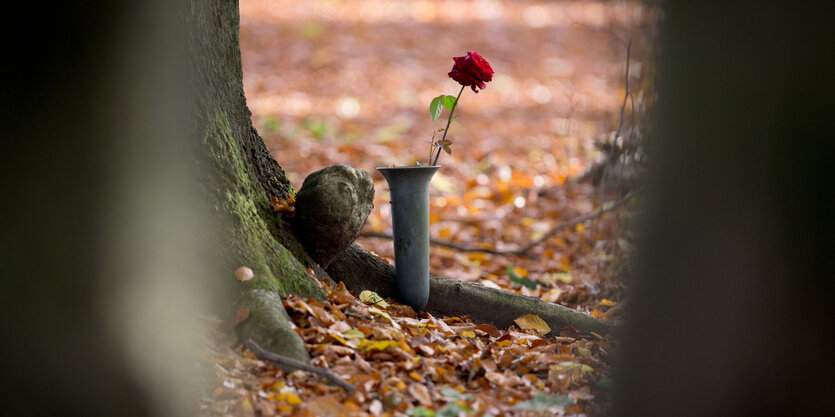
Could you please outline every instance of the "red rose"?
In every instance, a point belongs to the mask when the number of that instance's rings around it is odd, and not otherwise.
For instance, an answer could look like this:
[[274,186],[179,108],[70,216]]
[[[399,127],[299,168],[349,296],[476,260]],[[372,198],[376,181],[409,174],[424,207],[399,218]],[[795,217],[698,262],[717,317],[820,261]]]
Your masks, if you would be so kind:
[[454,65],[452,69],[447,75],[463,86],[470,86],[475,93],[479,93],[476,87],[482,89],[486,88],[485,83],[491,81],[494,73],[489,63],[481,56],[475,52],[468,52],[466,56],[453,57]]

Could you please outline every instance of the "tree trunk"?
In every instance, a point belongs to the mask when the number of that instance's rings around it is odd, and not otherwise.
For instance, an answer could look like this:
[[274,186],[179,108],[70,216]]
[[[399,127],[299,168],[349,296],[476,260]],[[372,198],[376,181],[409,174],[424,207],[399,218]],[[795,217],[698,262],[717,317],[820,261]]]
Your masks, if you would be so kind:
[[835,201],[832,190],[834,145],[832,132],[835,61],[825,39],[832,39],[832,6],[827,4],[799,4],[783,1],[661,2],[664,7],[655,137],[643,240],[639,245],[639,267],[630,288],[619,367],[615,375],[617,389],[614,416],[835,416],[832,350],[835,338],[833,318],[833,248]]
[[289,327],[289,320],[277,295],[297,294],[301,296],[323,298],[324,293],[305,271],[305,267],[319,268],[311,261],[280,214],[273,213],[270,198],[285,199],[296,194],[278,163],[272,157],[252,125],[243,90],[241,58],[238,39],[239,27],[238,3],[220,0],[202,1],[190,0],[184,18],[188,33],[190,89],[194,100],[195,137],[201,138],[196,152],[200,155],[206,190],[218,216],[224,220],[225,238],[221,245],[230,281],[234,279],[232,273],[239,265],[253,269],[254,279],[238,284],[237,309],[249,309],[251,315],[239,328],[244,337],[251,337],[263,348],[304,360],[309,359],[301,341]]

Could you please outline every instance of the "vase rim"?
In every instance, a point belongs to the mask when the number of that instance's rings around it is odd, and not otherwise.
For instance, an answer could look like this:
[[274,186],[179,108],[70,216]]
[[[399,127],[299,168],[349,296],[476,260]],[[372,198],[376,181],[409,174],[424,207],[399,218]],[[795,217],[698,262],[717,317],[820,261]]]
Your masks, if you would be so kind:
[[433,165],[431,166],[399,166],[393,167],[389,166],[383,167],[376,167],[377,170],[388,169],[388,170],[407,169],[412,169],[433,168],[439,168],[442,166],[438,165]]

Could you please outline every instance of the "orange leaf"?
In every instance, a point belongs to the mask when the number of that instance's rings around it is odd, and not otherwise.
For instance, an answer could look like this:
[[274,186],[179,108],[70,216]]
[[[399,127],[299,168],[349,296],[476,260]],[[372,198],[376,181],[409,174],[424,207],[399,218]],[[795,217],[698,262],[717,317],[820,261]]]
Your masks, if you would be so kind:
[[477,324],[476,329],[480,330],[486,333],[490,336],[498,336],[500,332],[497,328],[491,325],[487,324]]
[[270,202],[273,207],[274,212],[281,212],[287,217],[293,217],[295,213],[294,202],[295,204],[295,197],[291,195],[284,199],[279,199],[278,197],[274,196],[271,197]]
[[600,301],[600,305],[603,306],[611,307],[617,305],[617,302],[610,300],[606,299],[603,299]]

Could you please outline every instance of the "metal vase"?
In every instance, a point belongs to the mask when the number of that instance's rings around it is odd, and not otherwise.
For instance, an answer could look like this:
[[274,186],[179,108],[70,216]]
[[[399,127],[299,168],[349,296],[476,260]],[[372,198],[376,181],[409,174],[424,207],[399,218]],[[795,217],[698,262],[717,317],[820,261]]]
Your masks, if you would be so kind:
[[418,312],[426,306],[429,296],[429,183],[439,166],[418,166],[416,167],[382,167],[376,168],[386,179],[390,187],[396,275],[395,285],[399,301],[409,305]]

